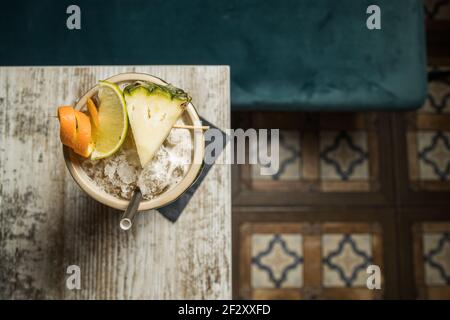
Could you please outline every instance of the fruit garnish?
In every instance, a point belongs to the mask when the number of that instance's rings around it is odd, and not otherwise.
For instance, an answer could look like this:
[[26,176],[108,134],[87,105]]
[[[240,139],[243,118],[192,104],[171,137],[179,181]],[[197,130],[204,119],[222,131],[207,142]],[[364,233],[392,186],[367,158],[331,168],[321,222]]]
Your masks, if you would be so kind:
[[89,157],[93,150],[93,146],[91,132],[91,125],[90,120],[88,116],[82,112],[75,110],[75,115],[77,122],[77,137],[74,144],[73,149],[76,153],[84,157]]
[[62,143],[68,147],[73,148],[76,138],[76,127],[77,127],[75,114],[75,110],[70,106],[62,106],[58,108],[58,117],[60,124],[60,138]]
[[128,128],[128,119],[123,94],[119,87],[113,83],[105,81],[100,81],[99,86],[98,97],[100,102],[98,109],[98,126],[95,133],[95,148],[90,156],[94,160],[109,157],[121,147],[126,137]]
[[151,160],[169,134],[171,129],[183,112],[187,103],[190,101],[190,97],[182,90],[170,85],[158,85],[154,83],[146,82],[137,82],[127,86],[124,90],[124,95],[126,103],[129,119],[141,165],[143,167]]
[[94,102],[91,98],[88,98],[87,101],[87,107],[92,121],[96,128],[97,127],[98,129],[99,125],[99,121],[97,108]]
[[60,138],[63,144],[73,149],[74,152],[84,157],[89,157],[93,149],[93,146],[91,132],[91,125],[89,117],[83,113],[74,109],[69,106],[63,106],[58,109],[58,116],[60,123]]

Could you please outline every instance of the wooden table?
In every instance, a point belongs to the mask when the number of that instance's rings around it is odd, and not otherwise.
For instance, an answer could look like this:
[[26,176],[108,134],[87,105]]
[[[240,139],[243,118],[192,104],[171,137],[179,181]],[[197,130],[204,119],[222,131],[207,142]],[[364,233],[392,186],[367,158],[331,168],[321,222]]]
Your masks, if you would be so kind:
[[[160,77],[190,92],[194,103],[203,117],[223,129],[230,127],[229,67],[223,66],[123,66],[119,67],[98,66],[94,67],[12,67],[0,68],[0,255],[0,299],[26,298],[105,299],[231,299],[231,166],[218,164],[213,167],[177,222],[172,224],[158,213],[151,211],[139,215],[132,230],[128,232],[121,231],[118,225],[121,212],[107,207],[88,197],[75,183],[65,167],[59,135],[59,124],[54,116],[58,105],[71,104],[99,80],[123,72],[144,72]],[[66,289],[67,268],[71,265],[79,265],[81,275],[81,290]]]

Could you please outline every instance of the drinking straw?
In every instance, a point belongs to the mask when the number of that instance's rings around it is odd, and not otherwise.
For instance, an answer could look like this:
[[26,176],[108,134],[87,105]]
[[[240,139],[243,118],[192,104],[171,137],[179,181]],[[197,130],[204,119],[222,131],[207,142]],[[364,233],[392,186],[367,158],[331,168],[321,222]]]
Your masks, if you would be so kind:
[[197,129],[208,130],[209,128],[209,126],[199,126],[187,125],[179,124],[175,124],[174,123],[173,128],[190,129]]
[[142,194],[139,188],[136,188],[133,193],[132,197],[126,210],[122,216],[119,224],[121,229],[127,231],[125,230],[129,230],[132,226],[133,222],[133,220],[136,214],[140,203],[142,199]]

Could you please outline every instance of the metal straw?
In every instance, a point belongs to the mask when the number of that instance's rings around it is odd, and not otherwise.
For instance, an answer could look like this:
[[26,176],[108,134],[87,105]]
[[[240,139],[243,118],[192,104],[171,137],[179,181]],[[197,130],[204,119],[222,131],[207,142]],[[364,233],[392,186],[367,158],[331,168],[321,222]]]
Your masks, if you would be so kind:
[[120,222],[120,228],[125,231],[130,229],[132,226],[134,217],[136,214],[140,203],[142,199],[142,194],[138,187],[134,191],[133,195],[128,206],[126,210],[122,216]]

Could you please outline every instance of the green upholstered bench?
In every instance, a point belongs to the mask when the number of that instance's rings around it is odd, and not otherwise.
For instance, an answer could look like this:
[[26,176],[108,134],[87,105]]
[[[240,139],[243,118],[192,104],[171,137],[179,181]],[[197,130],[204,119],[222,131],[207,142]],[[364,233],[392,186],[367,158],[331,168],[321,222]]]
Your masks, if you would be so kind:
[[[223,64],[231,66],[233,110],[367,110],[372,109],[401,110],[419,107],[424,100],[426,88],[426,60],[425,55],[423,9],[421,0],[319,0],[288,0],[274,1],[252,0],[166,0],[126,1],[113,0],[91,1],[73,1],[81,7],[81,30],[71,31],[66,30],[66,7],[72,2],[62,1],[28,1],[8,1],[1,9],[2,44],[0,48],[0,61],[1,65],[174,64]],[[381,7],[382,30],[367,30],[366,25],[366,9],[373,3]]]

